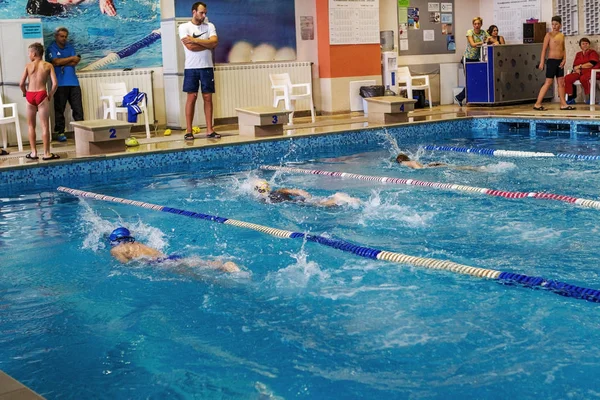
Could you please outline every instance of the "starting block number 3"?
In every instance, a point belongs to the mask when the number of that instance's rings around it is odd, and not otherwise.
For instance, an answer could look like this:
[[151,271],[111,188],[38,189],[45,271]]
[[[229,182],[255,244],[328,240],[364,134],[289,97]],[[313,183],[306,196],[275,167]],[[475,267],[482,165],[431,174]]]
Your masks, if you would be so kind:
[[278,117],[277,115],[273,115],[272,118],[272,124],[277,124],[278,122]]

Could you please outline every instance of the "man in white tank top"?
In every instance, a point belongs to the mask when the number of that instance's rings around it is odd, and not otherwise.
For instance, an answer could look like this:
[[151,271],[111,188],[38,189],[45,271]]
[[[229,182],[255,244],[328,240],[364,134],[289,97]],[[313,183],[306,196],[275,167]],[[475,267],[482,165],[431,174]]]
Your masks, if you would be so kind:
[[206,19],[207,7],[204,2],[197,2],[192,5],[192,20],[179,26],[179,36],[184,47],[185,61],[183,91],[187,93],[185,113],[186,117],[186,133],[184,137],[187,140],[193,140],[192,126],[197,96],[200,89],[202,94],[207,129],[206,138],[220,138],[219,134],[214,131],[212,122],[213,110],[212,95],[215,91],[214,76],[213,49],[219,44],[215,26]]

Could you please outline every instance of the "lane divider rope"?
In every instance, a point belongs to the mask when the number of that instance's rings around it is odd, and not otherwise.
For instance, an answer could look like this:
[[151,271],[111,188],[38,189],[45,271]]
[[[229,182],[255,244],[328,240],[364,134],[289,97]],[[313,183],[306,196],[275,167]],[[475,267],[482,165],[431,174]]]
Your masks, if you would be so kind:
[[600,210],[600,201],[580,198],[575,197],[544,192],[515,192],[467,186],[449,183],[431,182],[411,179],[384,177],[364,175],[335,171],[313,170],[289,167],[277,166],[263,166],[259,167],[264,170],[279,171],[294,173],[321,175],[342,178],[346,178],[395,184],[427,187],[457,191],[478,193],[498,197],[513,199],[532,198],[537,199],[561,201],[567,203]]
[[581,287],[558,281],[544,279],[544,278],[463,265],[450,261],[406,255],[353,244],[347,241],[299,232],[294,232],[212,215],[194,212],[106,195],[69,188],[60,186],[56,190],[76,196],[97,200],[131,205],[157,211],[165,212],[248,229],[264,233],[281,238],[303,239],[347,252],[366,258],[416,266],[431,269],[443,270],[476,277],[492,279],[512,283],[518,283],[531,288],[537,287],[549,290],[560,295],[600,303],[600,290]]
[[580,160],[600,160],[600,155],[586,155],[562,153],[536,152],[504,150],[499,150],[483,148],[462,147],[446,146],[429,145],[422,147],[426,150],[431,151],[445,151],[454,152],[475,154],[499,157],[521,157],[525,158],[542,157],[549,157],[566,158]]

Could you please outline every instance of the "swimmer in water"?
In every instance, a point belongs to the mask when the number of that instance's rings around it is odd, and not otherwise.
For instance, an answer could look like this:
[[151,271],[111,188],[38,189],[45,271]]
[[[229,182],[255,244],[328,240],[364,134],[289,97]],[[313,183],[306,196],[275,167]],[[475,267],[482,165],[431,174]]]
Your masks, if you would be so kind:
[[120,262],[125,264],[137,260],[146,260],[150,264],[157,264],[170,261],[180,266],[191,267],[207,267],[220,270],[227,273],[239,272],[240,268],[234,262],[228,262],[199,260],[190,258],[184,258],[178,255],[170,255],[168,256],[157,250],[141,243],[137,242],[128,229],[124,227],[119,227],[110,234],[109,238],[111,249],[109,253]]
[[[50,16],[59,15],[67,12],[70,7],[76,6],[85,1],[86,0],[28,0],[26,7],[26,13],[33,15],[39,15]],[[109,16],[117,16],[117,11],[112,0],[99,0],[99,4],[100,12]]]
[[446,163],[436,162],[429,163],[424,165],[415,160],[411,160],[407,155],[403,153],[399,153],[396,158],[396,162],[402,165],[412,169],[436,168],[443,167],[450,168],[458,170],[482,171],[482,167],[468,166],[454,166]]
[[301,189],[281,188],[275,190],[271,190],[270,186],[266,180],[259,179],[254,182],[254,190],[262,200],[268,201],[272,203],[291,202],[304,203],[327,207],[332,207],[345,205],[360,206],[360,200],[352,197],[345,193],[338,192],[324,199],[314,199],[312,195],[306,191]]

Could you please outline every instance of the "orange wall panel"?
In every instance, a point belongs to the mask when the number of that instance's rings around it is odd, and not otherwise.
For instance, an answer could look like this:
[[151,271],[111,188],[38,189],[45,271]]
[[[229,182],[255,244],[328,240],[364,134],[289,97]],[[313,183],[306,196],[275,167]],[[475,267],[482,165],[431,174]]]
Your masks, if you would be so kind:
[[381,74],[381,52],[379,44],[369,44],[365,45],[340,45],[330,46],[331,68],[331,78],[344,77],[377,75]]
[[381,74],[380,49],[380,44],[354,45],[329,45],[329,7],[328,0],[316,0],[318,53],[319,63],[319,76],[323,78],[333,78],[344,77],[377,75]]

